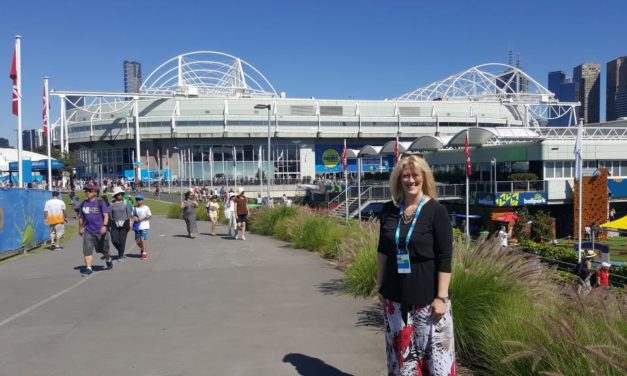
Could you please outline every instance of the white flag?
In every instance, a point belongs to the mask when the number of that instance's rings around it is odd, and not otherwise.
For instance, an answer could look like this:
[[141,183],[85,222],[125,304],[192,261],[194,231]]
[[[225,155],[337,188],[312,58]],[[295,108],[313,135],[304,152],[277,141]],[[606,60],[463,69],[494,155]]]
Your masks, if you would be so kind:
[[582,140],[583,126],[581,121],[578,126],[577,136],[574,149],[575,165],[575,180],[578,181],[581,179],[582,173]]
[[259,148],[258,159],[258,169],[262,169],[262,148],[261,144]]

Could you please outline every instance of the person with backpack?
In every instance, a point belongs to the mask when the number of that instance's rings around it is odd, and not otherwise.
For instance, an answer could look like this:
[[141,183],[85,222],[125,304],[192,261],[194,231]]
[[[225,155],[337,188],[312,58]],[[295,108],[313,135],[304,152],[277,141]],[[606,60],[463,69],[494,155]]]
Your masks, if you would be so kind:
[[594,250],[587,250],[584,256],[584,260],[576,265],[574,270],[574,274],[578,276],[577,284],[575,289],[578,295],[583,292],[587,294],[592,290],[591,281],[591,277],[593,272],[592,267],[592,261],[596,254]]
[[94,250],[99,253],[102,253],[106,261],[106,265],[107,269],[112,269],[113,265],[109,250],[107,231],[109,220],[109,213],[108,208],[105,202],[97,197],[98,188],[92,184],[86,184],[84,188],[87,197],[82,203],[80,207],[79,226],[79,236],[83,236],[83,251],[85,267],[80,273],[84,276],[88,276],[92,273],[93,255]]
[[109,206],[110,216],[110,228],[111,240],[118,253],[117,261],[120,262],[126,258],[125,253],[125,248],[127,236],[131,226],[132,208],[124,198],[125,192],[121,187],[115,187],[113,191],[113,200]]

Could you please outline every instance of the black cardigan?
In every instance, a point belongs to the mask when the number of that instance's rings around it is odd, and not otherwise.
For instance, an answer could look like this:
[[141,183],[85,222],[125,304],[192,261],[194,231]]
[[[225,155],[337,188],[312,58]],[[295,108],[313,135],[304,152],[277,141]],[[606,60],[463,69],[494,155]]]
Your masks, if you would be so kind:
[[[410,240],[409,249],[411,268],[411,274],[399,274],[397,271],[395,233],[399,220],[399,207],[395,206],[393,202],[389,202],[384,205],[381,216],[378,252],[387,256],[383,280],[379,292],[387,299],[404,304],[413,305],[430,305],[438,292],[438,272],[451,272],[451,265],[453,248],[452,243],[452,226],[446,207],[432,199],[425,203],[417,220]],[[400,248],[404,248],[406,235],[409,230],[410,224],[404,224],[401,220],[400,229]]]

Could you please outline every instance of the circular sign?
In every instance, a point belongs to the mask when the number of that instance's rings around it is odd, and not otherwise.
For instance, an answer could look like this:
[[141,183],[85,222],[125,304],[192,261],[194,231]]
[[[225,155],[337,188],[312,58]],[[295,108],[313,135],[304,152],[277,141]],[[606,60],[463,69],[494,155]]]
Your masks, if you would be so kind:
[[322,154],[322,161],[325,168],[333,168],[337,166],[339,164],[340,160],[340,154],[334,149],[326,149]]

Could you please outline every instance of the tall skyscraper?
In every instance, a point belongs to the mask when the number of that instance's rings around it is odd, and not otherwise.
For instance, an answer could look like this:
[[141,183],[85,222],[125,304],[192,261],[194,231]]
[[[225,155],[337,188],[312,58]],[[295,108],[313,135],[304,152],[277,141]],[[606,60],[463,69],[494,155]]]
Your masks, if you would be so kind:
[[22,137],[23,150],[25,150],[33,152],[37,148],[43,145],[43,129],[31,129],[29,130],[22,130]]
[[585,63],[578,66],[573,69],[573,82],[575,82],[576,98],[581,104],[578,115],[579,119],[583,119],[583,123],[598,123],[600,120],[600,65],[595,63]]
[[606,92],[606,121],[611,121],[621,117],[627,117],[627,56],[623,56],[611,61],[607,63]]
[[[575,93],[575,83],[572,82],[572,79],[566,76],[565,72],[561,71],[548,72],[548,89],[555,94],[555,98],[562,102],[576,102]],[[569,116],[563,116],[557,119],[552,119],[548,121],[548,126],[568,126],[570,120]]]
[[5,138],[0,138],[0,148],[8,148],[10,147],[9,142],[9,140]]
[[142,84],[141,63],[134,61],[124,60],[123,64],[124,74],[124,93],[138,93]]

